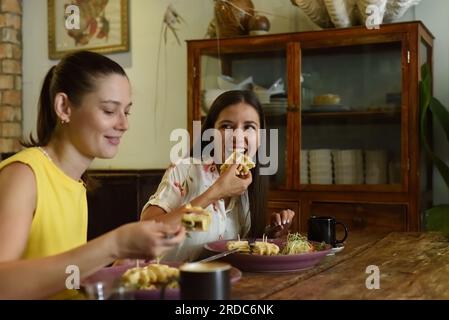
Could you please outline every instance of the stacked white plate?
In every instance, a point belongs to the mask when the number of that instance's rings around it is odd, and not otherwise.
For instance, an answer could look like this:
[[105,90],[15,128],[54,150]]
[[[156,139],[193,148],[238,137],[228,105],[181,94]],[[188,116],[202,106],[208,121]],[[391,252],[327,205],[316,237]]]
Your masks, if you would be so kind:
[[309,177],[308,172],[309,174],[308,155],[309,151],[307,150],[301,150],[300,153],[300,183],[303,184],[309,184]]
[[365,166],[366,184],[383,184],[387,183],[387,152],[384,150],[365,150]]
[[331,149],[315,149],[309,151],[309,157],[310,179],[310,184],[332,184],[333,182],[332,162]]
[[363,167],[363,154],[362,150],[355,149],[353,150],[334,150],[333,152],[335,175],[335,184],[364,184]]

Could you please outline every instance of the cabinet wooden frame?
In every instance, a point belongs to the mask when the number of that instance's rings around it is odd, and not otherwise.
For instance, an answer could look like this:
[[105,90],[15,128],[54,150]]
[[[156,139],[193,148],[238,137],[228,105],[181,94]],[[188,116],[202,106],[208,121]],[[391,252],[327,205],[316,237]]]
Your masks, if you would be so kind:
[[[281,51],[285,53],[288,97],[286,146],[287,146],[285,181],[284,185],[270,191],[269,201],[296,201],[300,202],[301,220],[300,224],[302,229],[308,217],[313,214],[310,203],[317,202],[334,201],[357,205],[361,203],[376,204],[404,205],[405,211],[402,230],[411,231],[421,230],[423,209],[431,205],[431,166],[427,165],[421,169],[421,149],[419,135],[419,99],[420,61],[421,57],[420,44],[424,43],[428,51],[425,61],[432,66],[432,58],[433,36],[420,21],[381,25],[379,29],[370,30],[360,27],[248,37],[244,37],[215,40],[188,40],[188,127],[191,133],[193,120],[201,120],[201,57],[205,55],[226,55],[251,53],[268,54]],[[401,148],[401,184],[360,185],[306,185],[300,183],[299,159],[301,147],[301,85],[299,78],[301,71],[301,52],[308,49],[325,48],[346,47],[364,45],[386,44],[387,43],[400,43],[401,49],[401,113],[395,116],[400,116],[401,136],[400,144]],[[391,121],[395,115],[387,115],[380,113],[361,112],[350,116],[360,119],[377,119],[377,121]],[[232,75],[230,64],[223,59],[222,73]],[[420,176],[425,173],[428,177],[427,185],[421,185]],[[309,116],[308,121],[314,121],[313,116]]]

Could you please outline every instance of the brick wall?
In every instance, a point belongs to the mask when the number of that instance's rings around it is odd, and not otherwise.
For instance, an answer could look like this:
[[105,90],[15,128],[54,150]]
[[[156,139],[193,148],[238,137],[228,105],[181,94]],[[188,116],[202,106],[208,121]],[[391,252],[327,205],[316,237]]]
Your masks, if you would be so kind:
[[22,0],[0,0],[0,153],[7,153],[19,151],[20,147],[19,140],[22,136]]

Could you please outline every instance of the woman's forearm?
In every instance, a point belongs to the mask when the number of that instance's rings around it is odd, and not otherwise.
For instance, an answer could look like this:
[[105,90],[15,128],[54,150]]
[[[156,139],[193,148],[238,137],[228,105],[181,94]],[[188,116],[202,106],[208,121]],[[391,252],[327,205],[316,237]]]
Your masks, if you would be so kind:
[[147,220],[151,220],[164,223],[173,225],[177,225],[181,223],[183,212],[181,211],[182,207],[176,209],[172,212],[168,213],[160,207],[155,205],[150,205],[142,212],[141,217],[141,221]]
[[[152,220],[169,224],[175,225],[181,223],[182,217],[185,211],[183,206],[176,209],[168,213],[163,209],[159,207],[154,205],[149,205],[143,212],[141,216],[141,220]],[[199,206],[205,208],[220,199],[219,193],[216,191],[216,187],[212,186],[189,203],[193,206]]]
[[212,204],[221,199],[216,187],[213,184],[212,186],[207,189],[207,190],[197,197],[190,202],[192,206],[199,206],[203,208],[205,208],[211,204]]
[[66,281],[73,271],[67,272],[74,269],[66,269],[70,266],[74,266],[79,269],[81,279],[88,276],[104,266],[109,264],[117,258],[118,254],[114,230],[79,247],[64,253],[48,257],[36,259],[22,260],[0,263],[0,299],[44,299],[52,296],[62,291],[67,288]]

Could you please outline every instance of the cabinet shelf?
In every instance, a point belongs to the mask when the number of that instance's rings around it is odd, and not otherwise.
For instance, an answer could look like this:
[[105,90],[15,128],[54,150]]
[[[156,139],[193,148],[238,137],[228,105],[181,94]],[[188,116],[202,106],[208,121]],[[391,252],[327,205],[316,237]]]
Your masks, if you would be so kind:
[[401,119],[401,110],[396,110],[394,111],[350,111],[328,112],[305,112],[301,113],[303,123],[308,124],[315,124],[333,122],[347,122],[368,123],[378,122],[383,123],[400,123]]

